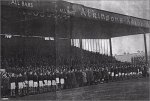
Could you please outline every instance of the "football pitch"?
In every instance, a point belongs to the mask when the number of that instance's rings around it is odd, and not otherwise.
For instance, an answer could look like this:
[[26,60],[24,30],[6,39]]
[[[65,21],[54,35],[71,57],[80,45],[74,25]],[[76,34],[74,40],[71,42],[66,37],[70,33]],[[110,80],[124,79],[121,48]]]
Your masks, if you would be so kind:
[[149,78],[141,78],[139,79],[126,80],[122,81],[112,82],[101,84],[88,86],[71,89],[61,90],[63,91],[52,92],[41,94],[27,96],[15,98],[11,100],[66,100],[64,101],[69,100],[105,100],[148,100],[146,101],[150,100],[149,93]]

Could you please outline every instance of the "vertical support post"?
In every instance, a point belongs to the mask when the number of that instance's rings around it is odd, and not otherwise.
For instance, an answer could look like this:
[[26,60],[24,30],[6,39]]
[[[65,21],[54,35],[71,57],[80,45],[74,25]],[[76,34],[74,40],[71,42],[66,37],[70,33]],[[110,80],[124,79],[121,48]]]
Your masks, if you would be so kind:
[[87,39],[88,51],[90,50],[89,41],[89,39]]
[[99,54],[102,54],[101,43],[101,39],[99,39]]
[[110,50],[110,56],[112,56],[112,43],[111,38],[109,38],[109,42]]
[[145,63],[147,64],[148,63],[148,59],[147,48],[146,38],[146,34],[144,32],[143,36],[144,34],[144,40],[145,52],[145,59],[146,59]]
[[68,31],[69,37],[68,35],[69,48],[70,48],[69,51],[69,66],[71,70],[73,68],[72,61],[72,56],[73,58],[72,53],[73,49],[71,45],[72,37],[72,26],[73,28],[72,16],[69,16],[68,23]]
[[57,19],[55,17],[55,21],[54,28],[55,28],[54,33],[55,33],[54,37],[55,49],[55,71],[56,71],[58,64],[58,56],[57,58],[58,54],[58,49],[57,51],[58,43],[57,45],[58,42],[57,31],[56,27],[57,29]]
[[81,68],[83,68],[83,53],[82,49],[83,51],[82,46],[82,33],[79,34],[81,34],[79,39],[80,47],[80,51],[81,59],[80,57]]
[[55,35],[54,36],[55,50],[55,72],[57,68],[59,64],[58,65],[60,58],[59,56],[58,58],[58,31],[57,33],[58,29],[57,28],[58,24],[57,13],[56,8],[57,10],[57,4],[58,3],[54,2],[55,4],[55,8],[54,17],[55,15],[54,19],[55,23],[54,21],[54,28],[55,30],[54,31]]
[[95,42],[96,46],[96,53],[98,53],[98,39],[95,40],[96,44]]
[[80,46],[80,48],[82,52],[82,39],[81,36],[79,40]]
[[103,43],[104,53],[105,56],[105,39],[103,39]]

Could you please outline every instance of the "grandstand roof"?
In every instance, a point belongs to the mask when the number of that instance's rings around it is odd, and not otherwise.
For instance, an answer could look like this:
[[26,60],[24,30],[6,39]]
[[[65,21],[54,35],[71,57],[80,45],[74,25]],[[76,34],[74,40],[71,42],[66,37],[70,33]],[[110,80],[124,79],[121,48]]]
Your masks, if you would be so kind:
[[[64,1],[60,0],[48,1],[48,0],[43,2],[42,0],[9,0],[5,1],[2,1],[2,25],[2,32],[5,28],[4,33],[9,33],[14,32],[15,33],[18,28],[22,24],[29,25],[28,28],[33,27],[27,32],[34,33],[55,33],[57,29],[62,31],[58,32],[58,36],[63,37],[68,37],[68,35],[64,35],[69,32],[64,29],[67,29],[71,27],[69,26],[68,25],[68,20],[67,21],[65,20],[70,18],[69,16],[71,16],[72,20],[72,37],[77,38],[81,37],[80,35],[82,32],[82,38],[105,38],[122,36],[129,35],[148,33],[150,32],[150,20],[143,19],[131,16],[124,15],[97,9],[86,7],[82,5],[78,4],[71,3]],[[43,27],[44,24],[44,28],[42,28],[39,32],[39,28]],[[14,27],[12,26],[15,22],[16,25]],[[56,23],[56,19],[54,18],[57,18],[57,25]],[[9,24],[12,22],[12,25]],[[22,28],[24,27],[23,25]],[[13,31],[12,30],[13,27]],[[9,31],[10,28],[10,32]]]

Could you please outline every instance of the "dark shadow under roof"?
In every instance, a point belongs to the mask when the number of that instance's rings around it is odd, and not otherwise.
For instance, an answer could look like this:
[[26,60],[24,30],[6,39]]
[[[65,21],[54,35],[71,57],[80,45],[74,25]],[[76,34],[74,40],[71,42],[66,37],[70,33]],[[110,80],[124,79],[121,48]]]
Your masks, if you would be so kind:
[[[57,0],[52,1],[32,0],[26,1],[28,0],[18,0],[20,1],[13,0],[9,0],[5,1],[1,1],[2,9],[2,20],[3,24],[2,26],[2,30],[3,32],[3,28],[10,29],[11,33],[12,29],[7,27],[11,27],[13,28],[9,23],[11,22],[16,24],[16,21],[19,27],[23,22],[28,22],[25,26],[29,25],[34,27],[29,30],[29,32],[33,33],[31,32],[37,33],[41,25],[43,24],[44,28],[40,30],[39,34],[40,32],[41,34],[44,30],[44,33],[54,33],[54,29],[56,24],[56,20],[55,18],[60,21],[59,23],[60,25],[58,29],[63,31],[61,35],[58,35],[61,37],[66,35],[62,35],[67,32],[64,29],[68,30],[70,28],[68,24],[68,19],[72,18],[72,37],[77,38],[81,37],[80,35],[76,35],[82,33],[82,38],[103,38],[116,37],[130,35],[139,34],[150,33],[150,20],[143,19],[135,17],[115,13],[97,9],[86,7],[82,5],[71,3],[64,1],[55,1]],[[14,32],[19,28],[14,28],[13,30]],[[18,10],[13,11],[14,8]],[[26,19],[23,17],[27,16]],[[49,27],[47,26],[51,26],[51,28]],[[62,29],[61,27],[62,24]],[[37,30],[36,28],[37,25]],[[47,29],[50,28],[49,30]]]

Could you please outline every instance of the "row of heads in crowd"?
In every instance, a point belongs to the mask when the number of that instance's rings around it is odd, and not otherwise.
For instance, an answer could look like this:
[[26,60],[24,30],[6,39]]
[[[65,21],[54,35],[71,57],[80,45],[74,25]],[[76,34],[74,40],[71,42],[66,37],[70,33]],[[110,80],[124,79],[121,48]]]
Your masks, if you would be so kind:
[[87,68],[92,68],[96,69],[101,68],[108,68],[106,67],[111,68],[116,68],[127,67],[132,66],[133,67],[140,66],[144,66],[142,65],[148,66],[148,64],[142,63],[138,64],[126,63],[121,62],[119,63],[106,63],[92,64],[86,63],[88,64],[77,64],[71,65],[73,64],[67,65],[56,65],[58,64],[54,65],[49,65],[45,66],[39,65],[41,66],[34,64],[36,65],[29,65],[17,66],[19,65],[13,66],[6,66],[2,68],[7,68],[5,69],[10,68],[16,68],[14,69],[20,68],[28,70],[29,69],[39,69],[37,68],[45,69],[49,69],[47,70],[52,69],[56,69],[56,67],[60,69],[66,69],[71,67],[76,68],[80,67]]
[[[39,68],[27,70],[26,69],[22,70],[20,67],[20,69],[19,68],[17,69],[13,68],[11,69],[16,69],[14,70],[18,72],[13,72],[13,71],[9,72],[7,71],[3,73],[4,78],[5,76],[10,77],[14,76],[17,77],[29,74],[30,75],[52,75],[56,73],[62,74],[63,73],[68,73],[77,72],[92,71],[101,71],[106,70],[108,71],[113,68],[113,69],[126,68],[132,68],[130,69],[137,68],[141,68],[145,67],[143,66],[148,67],[148,64],[142,64],[138,65],[132,64],[127,64],[129,65],[125,65],[113,66],[115,65],[109,66],[105,66],[101,67],[101,66],[92,65],[91,67],[87,66],[83,66],[83,68],[69,68],[69,66],[60,66],[57,68],[54,67],[56,66],[52,66],[53,68],[54,69],[50,68],[51,69],[43,68]],[[19,71],[21,70],[23,71],[21,72]]]

